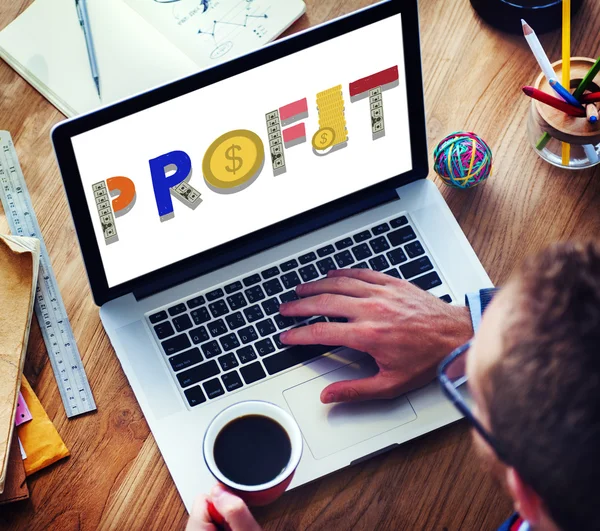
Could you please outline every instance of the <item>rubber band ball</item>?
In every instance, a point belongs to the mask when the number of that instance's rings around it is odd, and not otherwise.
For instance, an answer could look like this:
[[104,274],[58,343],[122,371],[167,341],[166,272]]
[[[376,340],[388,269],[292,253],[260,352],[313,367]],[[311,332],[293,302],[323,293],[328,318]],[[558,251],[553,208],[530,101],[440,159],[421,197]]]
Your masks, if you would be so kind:
[[434,170],[447,186],[463,189],[471,188],[485,181],[492,173],[492,151],[485,141],[473,132],[454,132],[446,137],[439,143],[434,152]]

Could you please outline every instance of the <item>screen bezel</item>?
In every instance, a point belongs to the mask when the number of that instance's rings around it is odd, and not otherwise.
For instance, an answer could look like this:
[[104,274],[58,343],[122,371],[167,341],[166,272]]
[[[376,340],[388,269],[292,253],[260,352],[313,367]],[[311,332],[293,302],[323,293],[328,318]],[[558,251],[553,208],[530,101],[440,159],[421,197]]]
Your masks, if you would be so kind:
[[[99,306],[108,301],[129,293],[141,298],[188,280],[380,204],[397,198],[396,188],[428,176],[427,151],[417,5],[417,0],[388,0],[275,42],[251,53],[92,112],[60,123],[53,128],[51,136],[78,238],[94,300]],[[85,132],[241,73],[368,25],[401,13],[412,162],[412,170],[241,237],[113,287],[109,288],[74,152],[71,138]]]

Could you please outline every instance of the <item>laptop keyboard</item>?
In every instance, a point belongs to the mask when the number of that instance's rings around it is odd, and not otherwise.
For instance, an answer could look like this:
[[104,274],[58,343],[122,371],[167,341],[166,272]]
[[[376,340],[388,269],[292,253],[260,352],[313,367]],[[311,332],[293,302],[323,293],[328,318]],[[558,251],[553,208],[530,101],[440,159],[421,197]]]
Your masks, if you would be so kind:
[[[279,335],[286,330],[319,322],[342,322],[346,319],[320,316],[299,319],[282,316],[279,312],[279,304],[299,299],[294,289],[298,284],[323,278],[329,270],[341,268],[369,268],[412,283],[426,291],[444,284],[406,215],[393,217],[347,235],[330,243],[313,248],[238,279],[199,293],[148,313],[146,317],[166,361],[187,404],[191,408],[271,377],[335,349],[327,346],[287,346],[280,342]],[[444,295],[441,299],[452,303],[450,295]]]

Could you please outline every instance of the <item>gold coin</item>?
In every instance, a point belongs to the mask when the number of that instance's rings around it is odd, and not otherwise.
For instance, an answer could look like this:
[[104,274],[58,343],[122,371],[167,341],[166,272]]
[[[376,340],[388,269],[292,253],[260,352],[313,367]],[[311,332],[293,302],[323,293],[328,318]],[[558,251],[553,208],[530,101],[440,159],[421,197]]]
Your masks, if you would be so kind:
[[208,148],[203,158],[202,169],[203,175],[209,187],[213,188],[230,190],[240,186],[258,177],[263,166],[265,156],[263,143],[260,137],[252,131],[246,130],[235,130],[224,134],[215,140]]
[[312,141],[313,148],[318,151],[324,150],[328,148],[334,144],[336,135],[334,130],[329,127],[319,129],[313,136]]

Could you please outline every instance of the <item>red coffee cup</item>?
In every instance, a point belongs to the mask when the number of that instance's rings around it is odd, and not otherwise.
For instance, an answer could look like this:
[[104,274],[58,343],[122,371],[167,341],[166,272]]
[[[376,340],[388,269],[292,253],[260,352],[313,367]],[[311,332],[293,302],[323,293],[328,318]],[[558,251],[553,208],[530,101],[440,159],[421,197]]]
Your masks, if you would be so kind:
[[[230,406],[219,413],[208,426],[203,443],[203,454],[207,467],[216,479],[249,505],[255,506],[266,505],[274,501],[282,495],[291,482],[302,455],[303,441],[300,429],[293,417],[286,411],[274,404],[263,401],[244,401]],[[234,481],[225,475],[219,468],[215,459],[214,449],[217,438],[225,427],[236,420],[248,416],[263,416],[275,422],[287,433],[291,446],[291,452],[287,465],[272,479],[264,483],[256,485],[245,485]]]

